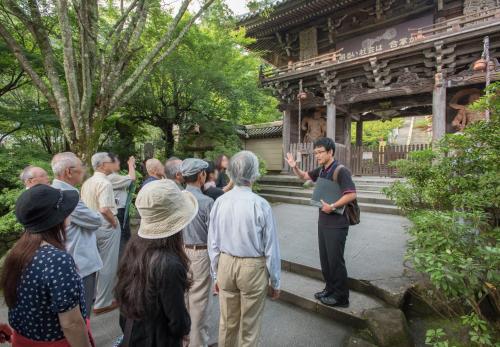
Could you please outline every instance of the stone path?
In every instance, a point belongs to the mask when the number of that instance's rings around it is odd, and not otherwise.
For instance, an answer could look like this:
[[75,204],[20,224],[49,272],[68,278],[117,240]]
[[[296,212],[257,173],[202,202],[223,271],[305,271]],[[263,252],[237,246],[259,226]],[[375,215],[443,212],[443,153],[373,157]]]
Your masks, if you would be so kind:
[[[366,280],[388,280],[402,276],[404,270],[403,259],[408,238],[404,228],[408,225],[408,221],[403,217],[395,215],[368,213],[362,213],[360,225],[350,227],[346,245],[345,256],[349,277]],[[274,204],[273,209],[278,225],[282,259],[317,268],[320,266],[317,239],[317,227],[318,209],[314,207],[291,204]]]
[[[362,223],[351,228],[348,237],[345,255],[349,276],[356,279],[376,282],[380,285],[390,287],[397,286],[404,273],[403,258],[408,237],[403,230],[408,223],[405,218],[395,215],[362,213]],[[329,319],[283,302],[274,302],[267,300],[259,346],[273,347],[290,346],[342,346],[345,339],[353,330],[346,325]],[[318,269],[319,263],[317,244],[317,208],[309,206],[279,203],[272,206],[277,220],[282,259],[295,263]],[[98,347],[108,347],[120,333],[118,322],[118,311],[92,318],[92,328]],[[214,299],[210,333],[213,337],[211,342],[215,342],[218,326],[218,303]],[[7,321],[7,309],[3,305],[0,309],[0,320]]]

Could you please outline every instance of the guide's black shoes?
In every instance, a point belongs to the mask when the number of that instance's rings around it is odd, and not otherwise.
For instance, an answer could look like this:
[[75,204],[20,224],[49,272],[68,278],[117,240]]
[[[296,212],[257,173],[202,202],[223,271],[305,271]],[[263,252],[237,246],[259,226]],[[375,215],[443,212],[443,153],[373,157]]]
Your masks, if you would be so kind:
[[345,308],[349,306],[349,301],[347,300],[340,300],[336,299],[333,295],[328,295],[330,296],[324,296],[319,299],[321,302],[322,303],[328,306],[337,307],[341,307]]
[[331,293],[327,291],[326,288],[322,290],[323,291],[317,292],[315,293],[314,296],[317,300],[319,300],[323,297],[331,295],[329,294]]

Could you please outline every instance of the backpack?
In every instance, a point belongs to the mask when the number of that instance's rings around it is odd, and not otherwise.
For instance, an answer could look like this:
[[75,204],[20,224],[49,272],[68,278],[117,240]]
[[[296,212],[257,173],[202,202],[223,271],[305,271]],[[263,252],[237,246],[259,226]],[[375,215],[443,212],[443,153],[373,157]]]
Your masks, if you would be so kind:
[[[345,207],[345,212],[347,216],[350,225],[356,225],[360,223],[360,209],[357,202],[357,198],[353,201],[348,203]],[[345,167],[343,166],[345,165],[339,164],[336,168],[333,174],[333,181],[337,182],[337,179],[340,169]]]

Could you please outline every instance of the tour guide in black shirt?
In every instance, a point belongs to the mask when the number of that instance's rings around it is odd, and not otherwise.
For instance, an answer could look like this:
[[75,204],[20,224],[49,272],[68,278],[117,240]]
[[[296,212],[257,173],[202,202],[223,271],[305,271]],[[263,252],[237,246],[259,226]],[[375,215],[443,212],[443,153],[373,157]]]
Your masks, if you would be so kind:
[[[349,170],[342,167],[338,173],[337,181],[343,193],[342,197],[331,205],[321,201],[323,205],[319,212],[318,227],[318,237],[321,268],[326,285],[324,290],[314,294],[315,298],[320,300],[324,305],[345,307],[349,306],[349,293],[347,281],[347,272],[344,259],[345,244],[349,226],[349,222],[346,215],[342,215],[332,212],[337,209],[356,199],[356,191]],[[315,181],[320,177],[332,180],[334,171],[339,164],[334,158],[335,150],[335,144],[332,139],[324,137],[317,140],[313,145],[314,153],[320,167],[309,172],[304,172],[298,168],[292,154],[288,152],[286,160],[295,174],[302,179]]]

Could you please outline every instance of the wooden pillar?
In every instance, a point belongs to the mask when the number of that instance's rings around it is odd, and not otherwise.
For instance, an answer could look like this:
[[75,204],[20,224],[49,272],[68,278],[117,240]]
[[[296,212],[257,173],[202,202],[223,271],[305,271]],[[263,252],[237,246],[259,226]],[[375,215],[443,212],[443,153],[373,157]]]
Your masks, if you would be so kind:
[[363,128],[363,122],[361,119],[356,122],[356,146],[362,146]]
[[333,139],[335,143],[335,137],[336,115],[336,107],[333,98],[331,99],[326,101],[327,124],[327,127],[326,136]]
[[283,116],[282,139],[282,173],[288,173],[289,169],[289,167],[287,163],[284,159],[289,149],[290,144],[291,126],[291,112],[289,108],[287,108],[283,110]]
[[344,144],[346,147],[346,162],[343,164],[346,166],[350,169],[351,169],[351,128],[352,120],[351,115],[347,114],[345,117],[344,122]]
[[433,103],[432,107],[433,115],[432,123],[433,139],[434,142],[439,140],[445,135],[446,129],[446,87],[443,78],[442,73],[436,73],[435,78],[435,85],[433,91]]

